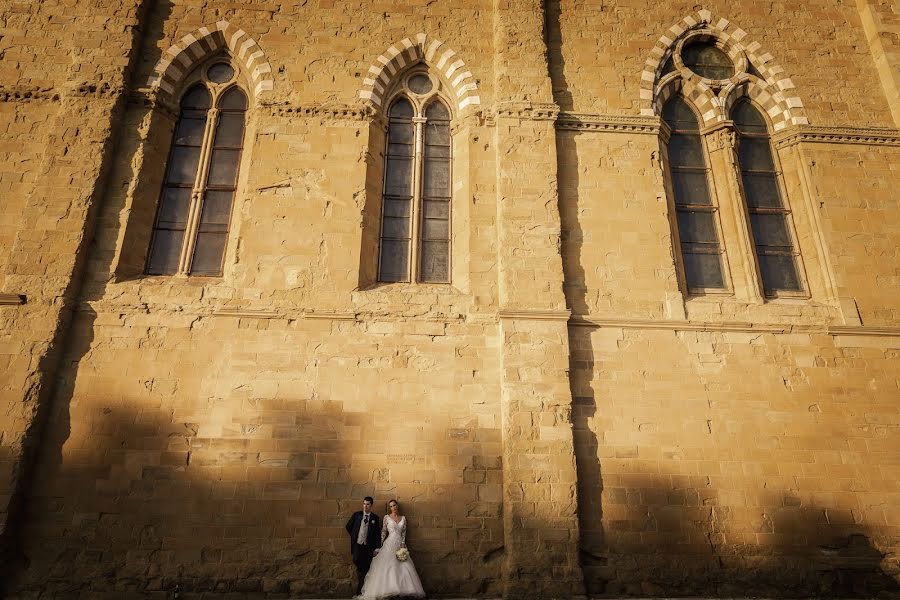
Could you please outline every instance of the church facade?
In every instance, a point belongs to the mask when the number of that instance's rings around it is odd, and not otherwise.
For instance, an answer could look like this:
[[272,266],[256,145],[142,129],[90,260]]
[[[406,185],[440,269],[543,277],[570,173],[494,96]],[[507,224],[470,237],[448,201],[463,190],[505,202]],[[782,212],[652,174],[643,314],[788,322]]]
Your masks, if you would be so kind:
[[897,592],[900,570],[900,12],[891,0],[783,2],[588,0],[246,0],[1,1],[0,6],[0,545],[4,591],[10,598],[231,598],[350,597],[355,583],[343,524],[369,495],[380,513],[395,498],[409,519],[408,543],[426,591],[437,597],[563,598],[595,596],[867,596]]

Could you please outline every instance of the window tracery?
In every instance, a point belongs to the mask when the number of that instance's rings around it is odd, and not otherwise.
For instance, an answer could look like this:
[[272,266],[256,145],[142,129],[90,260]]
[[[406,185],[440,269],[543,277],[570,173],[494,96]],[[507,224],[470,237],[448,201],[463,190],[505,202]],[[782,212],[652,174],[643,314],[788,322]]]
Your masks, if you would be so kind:
[[166,165],[165,178],[158,206],[145,273],[153,275],[186,275],[221,276],[243,145],[248,97],[237,83],[238,71],[227,61],[220,58],[201,66],[186,82],[186,91],[180,100],[180,110]]
[[[673,202],[685,286],[690,294],[730,288],[724,249],[730,245],[721,241],[714,195],[710,195],[708,187],[710,177],[732,180],[740,206],[734,208],[745,213],[748,224],[745,243],[753,247],[760,281],[750,286],[766,297],[797,296],[804,293],[800,255],[795,241],[790,212],[782,193],[780,174],[771,144],[770,123],[753,101],[757,96],[772,97],[764,92],[766,82],[760,79],[741,48],[718,38],[706,29],[689,32],[677,42],[663,64],[655,100],[658,112],[671,130],[666,145]],[[707,167],[707,152],[730,151],[733,170],[713,172]]]
[[378,281],[385,282],[449,283],[450,278],[451,114],[447,104],[440,95],[441,83],[423,69],[414,69],[405,76],[389,105],[382,201],[381,230],[379,244]]

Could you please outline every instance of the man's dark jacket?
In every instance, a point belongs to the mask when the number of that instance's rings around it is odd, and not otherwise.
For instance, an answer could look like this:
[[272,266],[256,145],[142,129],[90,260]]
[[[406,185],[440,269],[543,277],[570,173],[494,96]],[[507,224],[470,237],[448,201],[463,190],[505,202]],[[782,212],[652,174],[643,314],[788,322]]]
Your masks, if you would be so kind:
[[[381,518],[370,512],[369,514],[370,520],[368,526],[366,544],[373,551],[381,547]],[[364,511],[357,511],[351,517],[345,526],[350,536],[350,545],[351,555],[353,554],[363,520]]]

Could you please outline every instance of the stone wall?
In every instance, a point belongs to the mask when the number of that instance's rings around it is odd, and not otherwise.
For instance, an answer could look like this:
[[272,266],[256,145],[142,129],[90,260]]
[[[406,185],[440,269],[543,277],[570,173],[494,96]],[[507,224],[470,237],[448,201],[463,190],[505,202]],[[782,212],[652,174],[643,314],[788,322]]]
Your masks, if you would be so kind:
[[[0,205],[0,393],[7,418],[0,421],[5,578],[11,597],[168,597],[177,588],[185,598],[350,596],[354,579],[343,525],[365,495],[375,495],[377,513],[394,497],[410,518],[409,544],[427,591],[443,597],[580,597],[586,595],[872,595],[898,586],[897,431],[900,420],[900,209],[896,197],[900,143],[882,57],[868,42],[891,21],[887,4],[682,2],[471,1],[221,3],[213,0],[116,3],[99,0],[83,4],[2,2]],[[666,129],[656,114],[647,73],[677,26],[700,15],[743,41],[783,93],[773,105],[782,120],[773,141],[802,261],[805,294],[792,298],[762,298],[725,121],[705,130],[731,284],[729,294],[690,296],[681,278],[665,165]],[[232,58],[251,102],[223,277],[147,276],[143,274],[184,76],[216,54]],[[421,59],[442,82],[453,110],[452,284],[379,284],[376,278],[388,89],[392,74]]]

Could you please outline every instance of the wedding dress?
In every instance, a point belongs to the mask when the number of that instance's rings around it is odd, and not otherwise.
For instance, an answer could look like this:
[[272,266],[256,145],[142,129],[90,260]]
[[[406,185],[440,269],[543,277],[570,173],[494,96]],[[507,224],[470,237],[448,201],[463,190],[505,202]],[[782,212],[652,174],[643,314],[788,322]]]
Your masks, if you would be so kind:
[[411,557],[404,561],[399,561],[396,557],[396,553],[405,542],[407,525],[405,515],[398,524],[388,514],[382,518],[382,547],[373,559],[362,589],[361,599],[372,600],[395,597],[407,597],[424,598],[425,594]]

